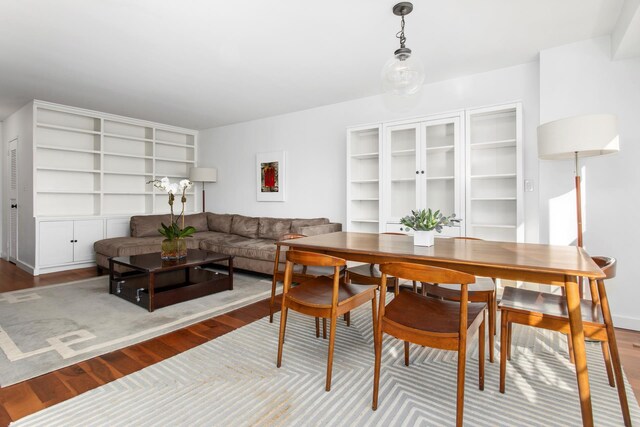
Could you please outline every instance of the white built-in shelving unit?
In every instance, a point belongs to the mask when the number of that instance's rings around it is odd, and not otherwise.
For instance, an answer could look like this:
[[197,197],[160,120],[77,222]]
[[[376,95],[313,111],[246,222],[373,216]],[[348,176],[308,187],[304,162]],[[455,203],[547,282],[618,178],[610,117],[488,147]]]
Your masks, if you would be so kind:
[[[35,218],[35,263],[30,267],[35,274],[91,265],[94,256],[93,243],[101,238],[127,235],[130,216],[140,214],[169,213],[168,195],[153,187],[149,182],[167,176],[174,182],[188,177],[189,168],[196,165],[197,153],[197,131],[35,100],[33,104],[33,214]],[[187,192],[187,212],[195,212],[195,192],[193,188]]]
[[380,174],[381,168],[380,164],[381,126],[375,125],[351,128],[347,135],[347,212],[348,220],[347,229],[352,231],[371,232],[377,232],[379,228],[380,196],[381,180]]
[[522,241],[524,237],[522,222],[522,187],[521,172],[522,168],[521,139],[521,112],[519,104],[508,105],[470,110],[466,111],[466,153],[467,199],[466,203],[467,217],[467,235],[490,240],[509,241]]
[[[168,126],[47,103],[37,101],[35,105],[34,156],[35,160],[34,191],[35,215],[39,217],[73,216],[103,216],[163,212],[167,210],[167,197],[147,182],[166,176],[173,180],[187,178],[189,168],[195,164],[197,132]],[[194,211],[195,201],[193,189],[189,193],[187,211]]]
[[399,220],[415,209],[430,208],[448,215],[454,213],[463,220],[460,226],[445,228],[443,234],[450,236],[472,236],[490,240],[523,241],[521,162],[521,105],[513,104],[466,110],[420,118],[347,128],[347,230],[369,232],[406,231]]

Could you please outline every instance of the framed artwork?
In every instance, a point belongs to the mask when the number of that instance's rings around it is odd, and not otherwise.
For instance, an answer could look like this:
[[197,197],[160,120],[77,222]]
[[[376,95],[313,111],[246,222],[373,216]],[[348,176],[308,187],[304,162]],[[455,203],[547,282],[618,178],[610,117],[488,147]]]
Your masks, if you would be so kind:
[[273,152],[257,153],[256,158],[257,184],[257,201],[276,201],[281,202],[285,201],[285,151],[275,151]]

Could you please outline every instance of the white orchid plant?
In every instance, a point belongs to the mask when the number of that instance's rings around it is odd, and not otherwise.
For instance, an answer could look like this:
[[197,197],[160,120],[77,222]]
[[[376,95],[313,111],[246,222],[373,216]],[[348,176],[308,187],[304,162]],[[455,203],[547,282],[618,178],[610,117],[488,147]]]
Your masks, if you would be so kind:
[[[191,226],[185,227],[185,217],[184,219],[186,200],[186,191],[194,185],[189,179],[184,179],[176,183],[171,183],[167,176],[158,180],[148,181],[155,187],[166,192],[169,198],[168,202],[171,210],[170,225],[161,224],[162,228],[158,229],[161,235],[165,236],[169,240],[173,240],[179,238],[189,237],[196,232],[195,228]],[[181,193],[181,199],[182,207],[180,215],[174,220],[174,206],[175,196]],[[180,220],[181,225],[177,225]]]

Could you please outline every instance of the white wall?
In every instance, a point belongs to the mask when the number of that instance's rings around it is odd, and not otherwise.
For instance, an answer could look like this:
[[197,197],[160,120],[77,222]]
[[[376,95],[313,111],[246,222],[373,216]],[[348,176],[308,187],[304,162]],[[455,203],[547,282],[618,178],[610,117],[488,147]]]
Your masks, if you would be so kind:
[[[640,295],[635,268],[639,253],[640,229],[637,224],[637,214],[640,204],[638,185],[640,181],[640,168],[637,163],[640,158],[640,58],[612,61],[609,36],[545,50],[540,53],[540,119],[542,123],[560,118],[589,113],[614,113],[618,115],[621,151],[617,154],[580,160],[584,183],[584,244],[589,254],[615,256],[619,261],[617,278],[607,286],[616,325],[621,327],[640,329],[640,313],[637,308]],[[573,176],[574,169],[572,161],[540,161],[540,185],[541,241],[559,244],[572,244],[576,238],[575,199]]]
[[[33,133],[33,103],[31,102],[7,118],[3,123],[4,140],[3,145],[3,153],[7,152],[9,142],[18,136],[18,203],[19,207],[18,220],[18,261],[32,268],[35,263],[35,221],[33,217],[33,151],[32,147]],[[2,236],[8,236],[8,222],[6,217],[2,223],[3,231]],[[3,190],[8,196],[8,180],[3,176]],[[7,161],[7,156],[3,155],[3,162]],[[7,200],[3,200],[3,204],[6,208]]]
[[[354,125],[432,114],[472,107],[522,101],[524,120],[524,178],[537,182],[538,170],[535,135],[539,111],[539,85],[538,63],[535,62],[426,85],[419,100],[414,107],[400,111],[389,109],[388,100],[382,96],[375,96],[278,116],[206,130],[200,133],[199,165],[218,167],[218,182],[207,186],[207,210],[251,215],[296,217],[325,216],[334,221],[346,223],[346,127]],[[256,184],[255,161],[256,153],[282,149],[287,152],[287,202],[256,202]],[[526,237],[528,241],[538,241],[538,194],[525,192]]]

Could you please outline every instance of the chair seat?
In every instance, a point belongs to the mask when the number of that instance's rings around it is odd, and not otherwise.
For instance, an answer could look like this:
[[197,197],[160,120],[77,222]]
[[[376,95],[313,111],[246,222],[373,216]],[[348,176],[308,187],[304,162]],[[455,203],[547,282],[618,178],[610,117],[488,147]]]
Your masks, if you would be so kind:
[[[445,334],[458,333],[459,326],[460,304],[456,302],[438,299],[403,290],[386,306],[384,316],[387,319],[400,325],[426,332],[441,333]],[[487,305],[483,303],[468,303],[467,329],[471,326],[476,319],[482,314]]]
[[[477,277],[475,283],[468,285],[468,297],[470,302],[487,301],[488,299],[487,294],[495,292],[496,288],[495,284],[491,278]],[[426,293],[431,296],[435,296],[455,301],[459,300],[460,292],[460,286],[446,284],[436,285],[428,283],[423,283],[423,285],[426,289]]]
[[360,275],[365,277],[380,278],[382,275],[377,265],[369,264],[364,264],[349,268],[346,270],[351,274]]
[[[564,319],[568,321],[568,314],[565,296],[529,290],[507,286],[504,290],[499,308],[524,313],[530,315],[538,315],[550,318]],[[595,324],[604,324],[598,304],[593,304],[590,300],[581,300],[581,310],[583,322]]]
[[[333,287],[333,278],[322,276],[303,283],[290,289],[286,297],[295,302],[302,304],[319,308],[331,308]],[[346,304],[363,293],[377,289],[376,285],[363,285],[347,284],[342,282],[339,284],[338,301],[338,306]]]

